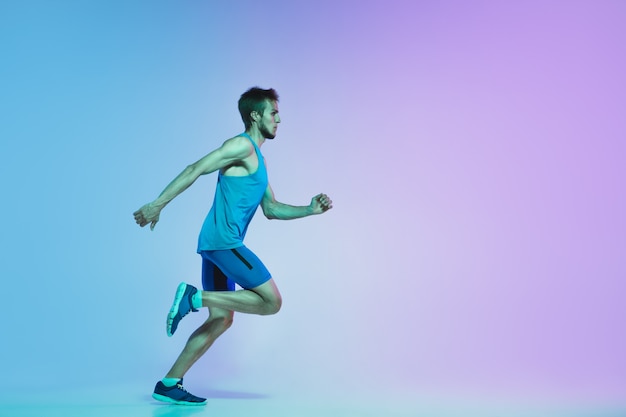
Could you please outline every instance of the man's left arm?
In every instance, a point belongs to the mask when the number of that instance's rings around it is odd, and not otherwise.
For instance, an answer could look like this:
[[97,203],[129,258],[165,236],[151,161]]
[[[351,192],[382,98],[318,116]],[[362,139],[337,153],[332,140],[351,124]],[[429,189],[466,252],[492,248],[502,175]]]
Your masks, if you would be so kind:
[[325,194],[318,194],[311,199],[311,203],[307,206],[294,206],[282,203],[276,200],[271,186],[268,184],[265,193],[261,202],[261,206],[264,214],[268,219],[272,219],[287,220],[300,218],[312,215],[322,214],[332,208],[332,200]]

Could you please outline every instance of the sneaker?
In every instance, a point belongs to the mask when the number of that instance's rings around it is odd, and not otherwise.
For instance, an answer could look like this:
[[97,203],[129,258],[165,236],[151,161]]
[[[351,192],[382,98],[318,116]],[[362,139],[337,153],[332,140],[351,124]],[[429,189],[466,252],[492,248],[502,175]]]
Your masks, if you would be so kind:
[[181,283],[178,287],[174,301],[167,318],[167,325],[166,327],[167,335],[171,337],[174,334],[181,319],[191,311],[195,312],[199,310],[193,308],[192,301],[193,295],[197,293],[198,290],[194,287],[185,283]]
[[177,384],[171,387],[165,386],[162,381],[158,381],[155,387],[152,397],[159,401],[180,405],[206,405],[206,399],[192,395],[183,388],[183,380],[181,379]]

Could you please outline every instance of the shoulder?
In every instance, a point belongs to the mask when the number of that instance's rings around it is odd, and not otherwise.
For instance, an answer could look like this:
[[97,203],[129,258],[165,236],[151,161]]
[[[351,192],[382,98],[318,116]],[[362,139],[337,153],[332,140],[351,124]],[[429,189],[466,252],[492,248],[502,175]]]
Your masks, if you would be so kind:
[[255,152],[254,146],[252,144],[249,139],[243,136],[236,136],[226,140],[222,145],[220,149],[225,153],[242,158],[246,157]]

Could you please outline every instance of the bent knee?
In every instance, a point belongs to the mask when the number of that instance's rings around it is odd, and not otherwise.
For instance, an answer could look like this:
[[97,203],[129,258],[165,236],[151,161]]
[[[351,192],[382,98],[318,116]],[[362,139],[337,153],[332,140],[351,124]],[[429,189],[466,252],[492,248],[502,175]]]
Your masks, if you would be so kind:
[[222,322],[221,324],[224,329],[225,330],[226,330],[232,326],[234,319],[233,321],[233,316],[231,313],[231,315],[224,317],[223,316]]
[[282,299],[280,295],[279,295],[275,297],[274,297],[266,303],[267,309],[266,315],[271,315],[275,314],[279,312],[282,306]]
[[233,318],[234,314],[231,314],[233,313],[222,316],[212,317],[210,320],[214,323],[220,328],[224,331],[231,327],[233,323]]
[[262,302],[258,314],[265,315],[270,315],[275,314],[279,312],[282,306],[282,298],[280,293],[273,280],[271,280],[252,290],[261,298]]

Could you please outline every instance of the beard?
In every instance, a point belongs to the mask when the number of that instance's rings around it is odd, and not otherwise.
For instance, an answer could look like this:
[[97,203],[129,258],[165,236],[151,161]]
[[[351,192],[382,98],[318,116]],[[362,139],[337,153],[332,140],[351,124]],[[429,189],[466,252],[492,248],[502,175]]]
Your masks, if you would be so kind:
[[269,131],[266,126],[261,126],[260,129],[259,129],[262,134],[264,138],[269,139],[274,139],[276,135]]

